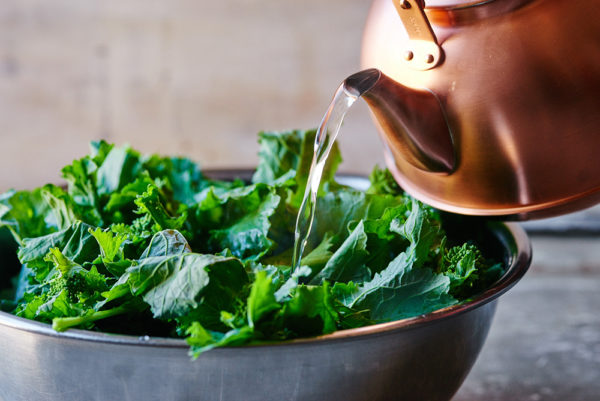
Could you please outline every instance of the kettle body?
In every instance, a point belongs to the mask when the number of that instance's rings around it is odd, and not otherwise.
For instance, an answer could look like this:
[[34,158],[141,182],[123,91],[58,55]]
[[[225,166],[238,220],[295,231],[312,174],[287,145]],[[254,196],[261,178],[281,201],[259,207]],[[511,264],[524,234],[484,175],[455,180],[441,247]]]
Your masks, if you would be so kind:
[[[363,37],[362,66],[368,68],[376,68],[409,93],[427,91],[436,95],[446,122],[454,155],[452,165],[447,171],[434,171],[406,157],[397,128],[380,122],[375,104],[370,104],[386,149],[386,163],[401,186],[415,197],[440,209],[463,214],[493,216],[519,220],[557,215],[581,209],[600,202],[600,22],[600,0],[491,0],[466,2],[459,0],[426,0],[424,9],[418,0],[374,0]],[[399,18],[404,6],[420,12],[427,26],[422,29],[412,18]],[[425,44],[426,55],[430,46],[439,46],[440,53],[415,63],[415,58],[424,56],[413,48]],[[431,44],[426,34],[422,38],[423,29],[429,27],[435,43]],[[414,118],[430,118],[416,109]]]

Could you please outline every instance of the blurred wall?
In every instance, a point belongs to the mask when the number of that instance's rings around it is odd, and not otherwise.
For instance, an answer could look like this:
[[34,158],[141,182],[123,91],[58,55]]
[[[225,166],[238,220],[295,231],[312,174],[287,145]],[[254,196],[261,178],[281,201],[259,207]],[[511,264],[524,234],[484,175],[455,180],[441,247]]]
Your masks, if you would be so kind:
[[[87,151],[88,141],[101,138],[118,143],[128,143],[146,152],[172,153],[189,155],[207,167],[255,165],[257,152],[256,133],[261,130],[316,127],[339,82],[359,68],[361,34],[370,3],[366,0],[305,0],[301,1],[233,0],[204,1],[200,0],[113,0],[93,1],[71,0],[3,0],[0,4],[0,191],[10,187],[25,188],[59,180],[59,168]],[[380,143],[365,106],[361,101],[348,117],[340,139],[345,158],[344,171],[368,172],[375,163],[382,160]]]

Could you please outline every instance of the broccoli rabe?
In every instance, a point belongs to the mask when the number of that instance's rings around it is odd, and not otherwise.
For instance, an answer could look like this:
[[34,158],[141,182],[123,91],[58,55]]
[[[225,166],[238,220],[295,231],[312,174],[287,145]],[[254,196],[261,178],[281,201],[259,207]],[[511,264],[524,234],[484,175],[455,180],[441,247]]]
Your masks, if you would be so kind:
[[87,290],[85,280],[80,274],[77,273],[66,276],[62,275],[50,281],[49,286],[50,286],[48,294],[50,296],[55,296],[59,294],[63,291],[65,291],[69,300],[74,303],[78,303],[80,298],[80,294],[83,295]]
[[450,278],[450,294],[459,299],[463,299],[484,289],[498,278],[502,272],[502,264],[492,263],[485,259],[479,248],[474,243],[465,243],[462,245],[449,248],[443,256],[441,260],[439,269],[442,273]]
[[57,271],[47,283],[49,287],[48,296],[53,297],[63,292],[72,303],[88,304],[90,306],[101,299],[100,294],[110,288],[106,283],[106,277],[99,273],[96,267],[94,266],[87,270],[65,257],[58,248],[51,248],[46,260],[53,263]]
[[0,195],[0,227],[8,227],[20,246],[18,256],[23,268],[9,302],[0,302],[1,308],[26,318],[53,324],[57,332],[73,327],[139,335],[186,337],[195,355],[211,348],[310,336],[387,321],[418,316],[462,302],[484,290],[503,273],[503,265],[489,262],[473,242],[450,247],[456,239],[448,236],[440,213],[405,194],[387,169],[374,168],[368,189],[364,192],[335,183],[335,173],[342,156],[334,144],[323,174],[317,201],[316,219],[302,265],[292,274],[290,267],[294,241],[294,224],[306,186],[314,148],[315,130],[260,134],[259,166],[251,182],[211,180],[202,174],[198,165],[187,159],[142,155],[129,147],[117,147],[103,142],[93,143],[91,154],[62,169],[69,190],[57,186]]

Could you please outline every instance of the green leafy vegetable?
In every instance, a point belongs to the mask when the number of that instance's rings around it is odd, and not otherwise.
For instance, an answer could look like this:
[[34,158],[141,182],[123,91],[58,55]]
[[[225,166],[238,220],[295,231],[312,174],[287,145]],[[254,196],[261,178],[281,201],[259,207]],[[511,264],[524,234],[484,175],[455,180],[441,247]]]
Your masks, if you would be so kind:
[[227,248],[236,256],[243,259],[250,258],[258,258],[265,254],[271,247],[273,243],[268,237],[269,230],[271,225],[270,219],[273,215],[280,201],[279,197],[272,188],[264,184],[256,184],[250,186],[235,188],[220,197],[211,190],[202,202],[198,204],[196,217],[199,225],[208,231],[208,240],[211,250],[216,251]]
[[291,271],[295,219],[306,186],[314,145],[315,131],[260,132],[260,162],[251,182],[213,180],[203,174],[197,164],[185,158],[142,155],[128,146],[118,147],[102,141],[92,143],[90,154],[61,169],[67,187],[49,185],[30,191],[8,192],[0,196],[0,228],[7,227],[19,245],[18,256],[22,266],[13,289],[0,291],[0,308],[27,318],[49,323],[59,332],[73,327],[141,335],[167,335],[186,338],[195,357],[215,347],[234,346],[325,334],[338,330],[422,315],[466,300],[492,285],[502,275],[503,265],[486,259],[475,243],[447,238],[440,213],[403,193],[388,170],[375,168],[370,177],[371,185],[365,193],[336,183],[334,178],[341,157],[335,145],[327,162],[318,196],[315,226],[299,270]]
[[140,260],[139,264],[128,269],[130,287],[134,295],[141,296],[150,307],[156,318],[173,318],[184,315],[194,309],[203,305],[213,307],[217,310],[227,310],[235,301],[234,297],[242,290],[247,281],[247,276],[242,264],[239,260],[215,255],[205,255],[190,253],[175,255],[148,257]]
[[[371,276],[369,269],[363,264],[368,256],[367,245],[367,236],[364,230],[363,221],[360,221],[351,233],[326,263],[323,269],[317,273],[312,281],[316,284],[325,280],[341,282],[356,281],[363,281]],[[317,269],[313,269],[313,273]]]
[[[255,183],[264,183],[272,185],[280,185],[289,180],[294,180],[297,189],[290,195],[289,204],[299,208],[306,186],[312,160],[316,130],[303,131],[295,130],[287,132],[259,132],[259,163],[252,180]],[[334,143],[323,171],[320,187],[322,195],[326,190],[336,186],[334,179],[337,168],[342,160],[337,144]]]
[[42,195],[42,187],[32,191],[9,191],[0,196],[0,226],[4,226],[10,229],[16,241],[20,244],[24,238],[31,238],[45,235],[57,230],[57,225],[49,205],[45,201]]
[[281,309],[281,304],[276,300],[275,295],[276,287],[271,278],[267,275],[266,271],[259,271],[256,276],[251,288],[247,303],[247,311],[248,325],[253,328],[259,324],[261,320],[273,313]]

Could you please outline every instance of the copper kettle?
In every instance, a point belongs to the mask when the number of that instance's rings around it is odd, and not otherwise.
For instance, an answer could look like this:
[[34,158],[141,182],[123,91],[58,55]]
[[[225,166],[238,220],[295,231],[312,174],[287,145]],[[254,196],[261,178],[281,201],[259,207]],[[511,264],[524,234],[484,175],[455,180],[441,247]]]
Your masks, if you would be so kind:
[[386,148],[386,160],[397,181],[412,195],[438,208],[458,213],[520,219],[551,216],[577,210],[600,202],[600,22],[600,0],[425,0],[376,0],[372,6],[364,35],[362,65],[369,69],[348,79],[368,83],[370,87],[364,96],[370,107]]

